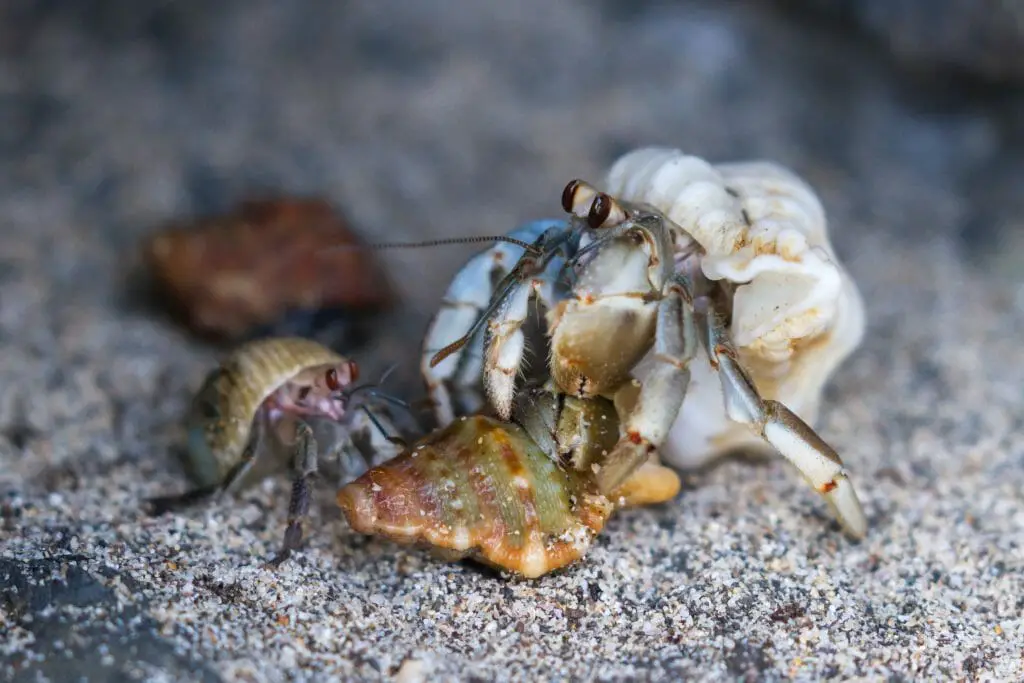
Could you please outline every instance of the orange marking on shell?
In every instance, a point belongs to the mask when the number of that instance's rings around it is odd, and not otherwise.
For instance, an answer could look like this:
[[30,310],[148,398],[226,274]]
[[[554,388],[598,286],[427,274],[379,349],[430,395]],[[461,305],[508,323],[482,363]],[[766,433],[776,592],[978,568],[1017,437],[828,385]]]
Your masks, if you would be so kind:
[[[396,458],[368,472],[339,491],[337,500],[354,531],[380,535],[399,542],[424,542],[436,548],[472,554],[476,560],[532,578],[565,566],[581,558],[613,509],[606,499],[596,494],[590,481],[562,468],[545,456],[519,427],[476,415],[438,431]],[[505,517],[508,505],[521,522],[510,528]],[[475,514],[452,513],[452,503],[461,501],[458,511],[469,510]],[[453,489],[444,483],[450,478],[462,481]],[[546,496],[534,484],[545,480]]]
[[824,494],[830,493],[838,487],[838,484],[834,480],[830,480],[822,485],[819,489],[820,492]]

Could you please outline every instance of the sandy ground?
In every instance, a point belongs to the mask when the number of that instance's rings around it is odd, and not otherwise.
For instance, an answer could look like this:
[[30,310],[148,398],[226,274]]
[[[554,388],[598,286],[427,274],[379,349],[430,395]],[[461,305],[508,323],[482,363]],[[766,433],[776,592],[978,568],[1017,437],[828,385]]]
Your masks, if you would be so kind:
[[[883,56],[827,28],[734,3],[446,2],[443,11],[415,3],[224,2],[206,11],[196,2],[48,4],[49,14],[16,2],[0,12],[0,599],[0,678],[19,680],[621,680],[1024,679],[1024,244],[1019,237],[1024,206],[1024,98],[1011,93],[915,84]],[[821,503],[783,463],[731,462],[687,477],[682,495],[667,505],[617,515],[582,564],[534,582],[516,581],[353,534],[340,519],[328,488],[319,491],[310,541],[297,560],[274,574],[260,567],[282,538],[288,481],[272,478],[232,500],[152,520],[140,511],[141,499],[187,486],[177,459],[184,406],[219,350],[197,343],[145,303],[133,256],[137,241],[171,217],[224,209],[243,196],[269,190],[323,194],[343,207],[366,235],[403,238],[504,232],[525,219],[558,215],[558,193],[572,176],[596,179],[618,153],[645,144],[670,144],[714,160],[770,158],[790,166],[816,186],[829,213],[836,245],[868,301],[869,336],[831,383],[819,428],[851,467],[870,519],[871,535],[858,545],[843,538]],[[351,352],[371,371],[401,359],[397,384],[414,390],[417,341],[444,285],[470,251],[458,248],[386,255],[408,307],[378,325],[374,342]]]

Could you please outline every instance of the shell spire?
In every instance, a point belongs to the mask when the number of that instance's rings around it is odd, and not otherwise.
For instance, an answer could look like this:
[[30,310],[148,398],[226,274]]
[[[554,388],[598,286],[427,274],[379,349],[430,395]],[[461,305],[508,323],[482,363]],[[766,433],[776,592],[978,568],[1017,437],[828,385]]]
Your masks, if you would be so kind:
[[369,471],[339,491],[337,500],[353,530],[383,536],[401,543],[424,543],[458,557],[470,556],[479,561],[533,579],[582,558],[614,509],[613,503],[598,493],[592,480],[564,467],[546,455],[519,426],[480,416],[461,419],[422,441],[388,462]]

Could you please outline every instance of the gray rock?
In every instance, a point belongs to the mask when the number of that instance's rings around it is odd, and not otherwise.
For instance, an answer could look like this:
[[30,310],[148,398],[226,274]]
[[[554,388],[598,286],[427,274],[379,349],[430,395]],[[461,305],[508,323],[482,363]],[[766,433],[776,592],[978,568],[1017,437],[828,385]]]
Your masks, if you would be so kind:
[[987,81],[1024,84],[1024,4],[1014,0],[777,0],[781,5],[812,10],[844,23],[857,26],[908,65],[918,70],[942,73],[958,72]]
[[155,672],[179,680],[220,681],[214,672],[158,635],[160,626],[142,612],[143,605],[124,604],[120,596],[85,569],[90,561],[86,556],[65,554],[21,563],[0,558],[0,597],[7,627],[20,636],[30,635],[34,648],[10,653],[4,672],[16,681],[57,680],[118,681],[143,679]]

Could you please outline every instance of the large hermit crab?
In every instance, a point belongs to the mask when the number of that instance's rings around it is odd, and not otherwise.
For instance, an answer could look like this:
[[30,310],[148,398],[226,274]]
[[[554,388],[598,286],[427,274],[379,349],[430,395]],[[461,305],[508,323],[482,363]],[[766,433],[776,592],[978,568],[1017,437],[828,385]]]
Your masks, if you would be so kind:
[[569,396],[612,396],[623,415],[621,435],[596,478],[605,494],[623,484],[657,449],[670,464],[692,468],[735,448],[775,449],[790,461],[831,506],[844,529],[857,539],[866,533],[867,521],[838,454],[807,424],[816,419],[824,382],[863,338],[864,316],[860,295],[829,244],[823,208],[812,190],[794,174],[776,164],[757,162],[713,165],[677,150],[650,148],[628,153],[613,165],[606,181],[609,195],[577,180],[566,186],[561,203],[571,219],[533,222],[509,234],[529,245],[527,249],[503,242],[475,257],[456,276],[425,338],[422,370],[442,425],[456,417],[455,399],[474,409],[481,372],[486,394],[500,417],[508,420],[525,349],[524,326],[534,296],[546,305],[550,375]]

